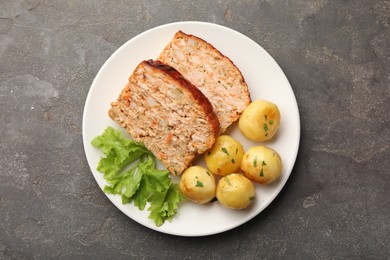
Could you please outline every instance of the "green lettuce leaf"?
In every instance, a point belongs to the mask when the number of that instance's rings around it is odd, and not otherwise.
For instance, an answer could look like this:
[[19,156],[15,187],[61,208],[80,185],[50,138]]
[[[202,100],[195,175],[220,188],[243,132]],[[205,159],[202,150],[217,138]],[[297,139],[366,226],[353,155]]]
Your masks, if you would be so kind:
[[161,211],[164,211],[164,214],[167,218],[167,220],[171,221],[173,216],[177,213],[177,210],[179,206],[180,202],[185,200],[185,198],[179,190],[178,184],[174,183],[171,183],[165,199],[165,204]]
[[170,172],[167,170],[158,170],[155,166],[155,162],[153,156],[149,155],[147,155],[145,161],[141,160],[139,164],[139,169],[143,172],[144,176],[144,177],[147,181],[148,189],[152,191],[163,191],[168,189],[170,184],[170,180],[169,176]]
[[[104,191],[105,192],[111,194],[119,194],[130,199],[132,198],[132,197],[136,192],[139,188],[141,179],[142,179],[142,172],[138,170],[137,165],[137,163],[134,167],[129,170],[123,173],[108,180],[106,181],[110,184],[109,186],[105,186]],[[122,200],[124,199],[122,196]]]
[[[157,226],[160,226],[167,220],[171,221],[173,216],[177,213],[178,205],[184,198],[179,191],[177,184],[171,183],[168,170],[160,170],[156,168],[155,159],[152,153],[141,143],[125,138],[121,132],[109,126],[102,134],[92,140],[92,145],[102,150],[106,157],[100,159],[97,168],[98,171],[103,173],[103,175],[108,184],[104,188],[105,193],[117,195],[121,195],[122,204],[132,203],[142,211],[149,202],[150,206],[148,210],[150,211],[149,218],[153,220]],[[129,165],[134,162],[130,169],[124,170]]]
[[173,216],[177,213],[178,205],[185,198],[181,194],[178,189],[178,185],[174,183],[170,183],[170,185],[168,189],[164,191],[157,191],[153,193],[149,200],[150,204],[148,211],[150,211],[149,219],[153,219],[157,226],[161,226],[166,220],[171,221]]
[[105,155],[109,155],[114,149],[116,156],[117,154],[117,159],[121,161],[129,157],[127,150],[129,147],[142,150],[145,153],[150,153],[143,144],[127,138],[123,136],[122,132],[111,127],[107,127],[101,135],[94,138],[91,143],[96,147],[100,148],[104,153]]
[[143,178],[140,183],[139,189],[138,190],[134,195],[133,197],[134,205],[138,207],[139,210],[143,210],[145,207],[148,201],[148,200],[154,191],[153,190],[149,190],[148,187],[147,180],[146,180]]
[[116,130],[111,127],[107,127],[103,133],[103,134],[94,138],[91,143],[96,147],[101,149],[106,156],[106,158],[103,158],[99,161],[97,169],[100,172],[104,173],[104,178],[107,179],[113,178],[116,175],[126,166],[132,162],[138,159],[145,154],[151,154],[142,143],[136,142],[136,141],[125,138],[122,133],[118,130]]
[[140,210],[144,209],[151,196],[156,192],[162,192],[168,190],[170,184],[169,171],[165,170],[159,170],[155,168],[155,163],[153,155],[148,155],[143,157],[138,165],[138,169],[142,172],[143,179],[141,180],[138,192],[133,196],[134,203]]

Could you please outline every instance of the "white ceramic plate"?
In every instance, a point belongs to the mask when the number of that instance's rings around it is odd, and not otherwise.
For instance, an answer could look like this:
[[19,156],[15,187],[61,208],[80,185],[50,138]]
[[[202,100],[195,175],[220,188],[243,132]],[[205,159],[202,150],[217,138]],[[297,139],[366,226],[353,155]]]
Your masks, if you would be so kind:
[[[299,112],[293,91],[286,77],[278,65],[268,53],[254,41],[240,33],[228,28],[219,25],[201,22],[178,22],[157,27],[144,32],[130,40],[118,49],[106,62],[98,73],[89,91],[84,110],[83,121],[83,139],[86,156],[92,173],[101,189],[107,184],[101,174],[95,170],[102,153],[90,144],[94,137],[101,134],[106,127],[111,126],[118,129],[120,127],[110,119],[107,114],[111,102],[117,98],[132,72],[141,61],[147,59],[155,59],[161,51],[178,30],[199,36],[213,45],[232,60],[241,71],[248,85],[252,100],[265,99],[277,104],[281,113],[281,125],[275,138],[271,141],[263,143],[279,152],[283,162],[283,170],[281,178],[271,185],[265,186],[256,185],[256,199],[250,208],[240,211],[231,210],[224,208],[217,202],[206,205],[199,205],[189,202],[182,203],[177,214],[171,222],[167,222],[160,227],[156,227],[153,221],[148,218],[148,210],[140,211],[131,204],[122,205],[120,196],[107,195],[114,205],[133,220],[149,228],[165,233],[184,236],[201,236],[219,233],[236,227],[248,221],[257,215],[271,203],[285,184],[293,168],[298,151],[300,136],[300,127]],[[251,142],[241,135],[237,126],[228,133],[243,144],[245,150],[260,143]]]

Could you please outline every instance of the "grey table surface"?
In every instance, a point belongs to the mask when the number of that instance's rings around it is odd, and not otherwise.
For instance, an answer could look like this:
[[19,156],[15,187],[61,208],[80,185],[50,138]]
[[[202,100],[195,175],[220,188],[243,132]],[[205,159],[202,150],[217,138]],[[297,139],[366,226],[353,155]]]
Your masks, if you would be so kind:
[[[202,259],[206,258],[219,259],[390,259],[390,254],[390,162],[390,2],[382,0],[337,0],[189,1],[125,1],[94,0],[74,1],[0,0],[0,238],[0,259],[129,259]],[[183,20],[211,22],[229,27],[250,37],[272,55],[288,77],[297,98],[301,119],[301,142],[296,164],[284,189],[267,209],[247,223],[230,231],[211,236],[194,238],[177,237],[150,230],[128,218],[109,201],[97,185],[86,161],[82,140],[82,119],[85,100],[93,79],[108,57],[119,47],[137,34],[159,25]]]

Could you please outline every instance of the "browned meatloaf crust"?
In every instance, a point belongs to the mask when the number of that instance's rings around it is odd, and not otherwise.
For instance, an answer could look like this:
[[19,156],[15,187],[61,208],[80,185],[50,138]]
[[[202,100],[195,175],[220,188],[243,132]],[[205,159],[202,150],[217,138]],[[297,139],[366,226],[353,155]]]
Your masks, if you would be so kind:
[[193,35],[186,34],[179,30],[170,42],[161,53],[157,59],[177,69],[183,76],[200,89],[205,96],[209,99],[212,104],[220,122],[222,132],[235,121],[237,120],[242,112],[250,102],[250,97],[247,85],[240,71],[229,58],[225,56],[210,44],[202,39]]
[[196,155],[203,153],[212,146],[220,130],[220,124],[211,104],[207,98],[192,84],[173,68],[158,61],[148,60],[140,63],[131,76],[128,83],[122,91],[116,102],[112,102],[109,116],[127,130],[135,140],[143,142],[146,146],[166,167],[172,174],[179,174],[187,168]]

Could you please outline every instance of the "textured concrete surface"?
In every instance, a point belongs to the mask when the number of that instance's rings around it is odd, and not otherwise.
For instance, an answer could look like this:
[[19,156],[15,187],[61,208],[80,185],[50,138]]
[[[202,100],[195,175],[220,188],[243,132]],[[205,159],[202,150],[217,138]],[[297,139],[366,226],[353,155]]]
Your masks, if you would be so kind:
[[[77,258],[102,259],[161,259],[203,259],[207,257],[217,259],[281,259],[390,259],[390,148],[390,2],[383,0],[339,0],[187,1],[126,1],[94,0],[76,1],[50,0],[44,1],[0,0],[0,254],[0,259],[73,259]],[[196,20],[212,22],[230,27],[250,37],[266,49],[280,65],[289,79],[295,92],[300,109],[302,130],[300,150],[294,170],[286,186],[277,198],[265,211],[248,223],[231,231],[210,237],[196,238],[175,237],[150,230],[134,222],[116,209],[99,189],[87,165],[82,144],[81,127],[83,106],[91,83],[102,64],[123,43],[143,31],[158,25],[181,20]]]

